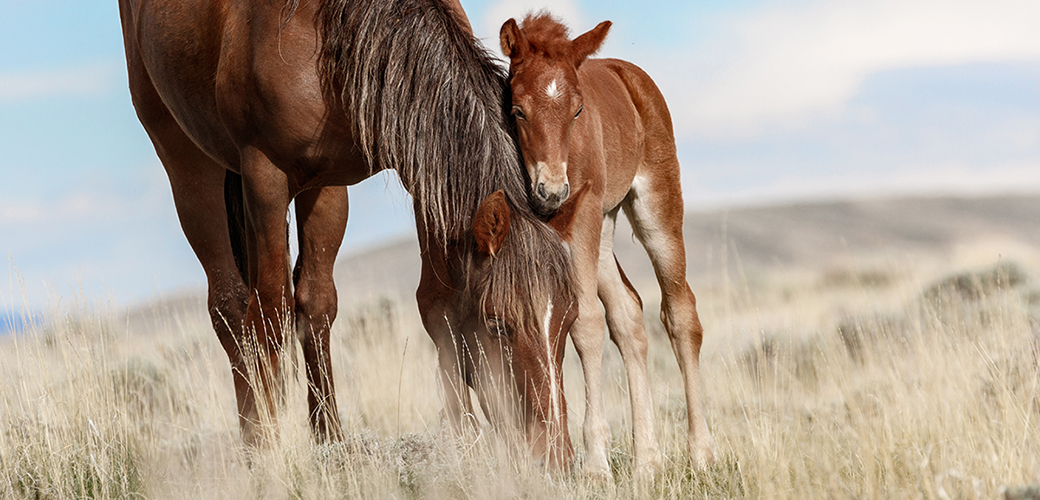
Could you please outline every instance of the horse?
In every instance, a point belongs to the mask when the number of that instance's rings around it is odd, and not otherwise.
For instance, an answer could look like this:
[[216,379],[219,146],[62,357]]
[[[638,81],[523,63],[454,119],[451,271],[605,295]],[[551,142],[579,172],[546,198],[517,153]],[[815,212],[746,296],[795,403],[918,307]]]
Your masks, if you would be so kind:
[[612,59],[590,59],[602,43],[611,25],[609,20],[570,41],[568,28],[549,14],[529,14],[519,26],[514,18],[505,22],[500,31],[501,50],[509,59],[512,111],[529,183],[529,200],[538,213],[553,214],[570,196],[570,186],[583,186],[582,201],[574,200],[572,223],[565,233],[572,252],[579,312],[570,334],[581,361],[586,387],[586,409],[583,433],[588,471],[610,475],[607,457],[610,435],[602,409],[601,362],[604,346],[604,319],[597,303],[597,296],[604,306],[611,339],[618,346],[626,367],[633,417],[633,436],[636,471],[649,472],[660,466],[661,456],[654,436],[653,413],[647,370],[647,340],[642,321],[642,301],[613,255],[612,244],[618,211],[623,208],[651,260],[662,292],[661,316],[684,379],[688,418],[688,449],[693,462],[702,467],[714,462],[715,446],[704,417],[699,384],[699,354],[704,332],[696,310],[696,299],[687,282],[682,223],[684,210],[679,179],[680,173],[670,115],[663,96],[650,77],[633,63]]
[[[273,441],[286,370],[283,357],[301,342],[308,387],[309,425],[318,443],[343,439],[332,374],[329,339],[338,301],[331,271],[347,225],[348,187],[386,169],[394,170],[412,197],[422,261],[422,276],[416,293],[423,323],[438,350],[440,378],[445,389],[445,424],[458,431],[472,410],[469,391],[472,386],[489,420],[496,425],[522,429],[534,457],[565,468],[573,459],[561,386],[562,338],[576,316],[567,250],[555,231],[528,208],[524,172],[509,121],[506,73],[475,39],[458,0],[266,0],[119,0],[130,92],[137,113],[168,175],[181,228],[207,276],[209,317],[231,365],[242,441],[251,450]],[[294,202],[300,254],[290,269],[287,210]]]

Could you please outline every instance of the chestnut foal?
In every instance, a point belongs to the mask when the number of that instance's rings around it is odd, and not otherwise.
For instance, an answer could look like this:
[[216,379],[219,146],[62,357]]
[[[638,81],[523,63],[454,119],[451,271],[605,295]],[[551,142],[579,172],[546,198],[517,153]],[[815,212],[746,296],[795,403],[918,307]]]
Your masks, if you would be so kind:
[[571,230],[563,232],[571,247],[579,306],[578,318],[570,332],[582,363],[586,387],[586,412],[583,433],[588,473],[609,475],[608,454],[610,434],[603,410],[601,390],[604,319],[596,302],[597,295],[604,305],[610,335],[624,358],[631,398],[636,472],[643,475],[657,468],[661,459],[654,433],[653,412],[647,370],[647,340],[642,321],[642,301],[613,256],[612,243],[619,208],[623,208],[651,260],[662,292],[661,316],[683,375],[688,413],[688,445],[691,458],[701,468],[715,461],[715,446],[703,414],[699,381],[699,356],[703,330],[696,311],[695,298],[686,281],[686,265],[682,226],[684,209],[679,178],[680,173],[670,116],[663,96],[649,76],[633,64],[615,59],[587,59],[600,47],[612,23],[605,21],[572,41],[565,26],[547,14],[528,15],[520,26],[511,18],[503,26],[499,35],[503,52],[510,60],[512,108],[528,178],[532,207],[543,215],[554,213],[569,196],[571,186],[582,186]]

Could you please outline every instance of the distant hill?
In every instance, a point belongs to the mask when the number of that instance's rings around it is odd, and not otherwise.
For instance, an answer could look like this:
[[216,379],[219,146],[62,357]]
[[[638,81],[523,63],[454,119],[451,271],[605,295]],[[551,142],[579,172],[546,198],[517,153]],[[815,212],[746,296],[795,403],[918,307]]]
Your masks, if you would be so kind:
[[[695,291],[710,284],[711,276],[718,276],[724,262],[731,273],[739,266],[744,270],[766,270],[774,268],[818,268],[841,258],[897,252],[905,254],[944,255],[957,246],[987,241],[1012,242],[1040,249],[1040,195],[967,198],[942,197],[928,198],[889,198],[789,204],[785,205],[687,212],[684,225],[689,279]],[[382,297],[413,304],[420,271],[420,260],[416,236],[411,235],[377,248],[345,256],[337,263],[335,276],[341,304]],[[626,221],[620,219],[614,249],[627,274],[641,293],[654,292],[656,282],[647,255],[632,236]],[[181,296],[130,311],[130,322],[143,326],[153,324],[160,313],[176,311],[204,314],[205,298],[199,295]]]
[[737,250],[745,264],[766,266],[776,264],[799,266],[815,263],[839,253],[867,253],[881,250],[896,249],[911,252],[944,252],[954,245],[992,238],[1005,238],[1032,245],[1040,245],[1040,196],[1010,196],[987,198],[903,198],[799,204],[709,212],[693,212],[686,214],[685,233],[688,247],[695,250],[704,242],[727,240],[733,249]]
[[[865,256],[887,252],[944,255],[956,246],[987,240],[1013,241],[1040,248],[1040,196],[1004,196],[980,198],[887,198],[792,204],[760,207],[687,212],[684,226],[690,284],[704,283],[711,273],[718,273],[724,259],[730,268],[740,265],[747,269],[818,267],[842,256]],[[413,236],[380,248],[344,257],[337,265],[336,280],[342,298],[376,295],[411,298],[419,277],[418,246]],[[636,288],[657,287],[651,265],[641,245],[635,241],[627,222],[620,217],[614,250]]]

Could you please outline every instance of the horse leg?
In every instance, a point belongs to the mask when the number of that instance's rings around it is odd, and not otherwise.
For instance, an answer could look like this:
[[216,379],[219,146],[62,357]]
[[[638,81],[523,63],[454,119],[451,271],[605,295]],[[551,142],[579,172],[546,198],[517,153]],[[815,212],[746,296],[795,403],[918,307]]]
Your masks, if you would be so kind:
[[473,410],[470,392],[463,373],[465,346],[461,344],[463,337],[460,332],[454,332],[451,321],[453,315],[450,308],[450,291],[447,284],[448,276],[443,247],[437,242],[430,243],[422,225],[417,225],[419,241],[421,246],[422,267],[420,282],[416,292],[417,303],[424,327],[437,349],[441,380],[445,398],[444,417],[451,432],[460,435],[465,430],[464,418],[473,415]]
[[648,343],[643,323],[642,300],[625,275],[612,250],[612,246],[617,214],[616,208],[603,219],[598,278],[599,286],[599,297],[604,306],[608,328],[612,341],[618,346],[626,369],[632,414],[633,438],[636,476],[646,477],[660,467],[661,455],[655,438],[654,423],[654,410],[652,402],[647,366]]
[[[290,198],[286,175],[258,150],[250,147],[242,151],[242,179],[248,232],[250,280],[253,288],[246,313],[245,334],[242,341],[250,382],[261,397],[252,399],[252,405],[246,405],[244,413],[253,435],[247,437],[250,442],[261,442],[276,423],[278,406],[282,398],[280,358],[286,336],[290,330],[294,300],[290,286],[286,215]],[[270,429],[261,428],[261,422],[270,424]]]
[[336,402],[330,354],[330,331],[337,314],[337,295],[333,277],[334,264],[345,230],[348,213],[347,187],[334,186],[304,191],[295,200],[298,232],[299,254],[294,272],[295,316],[297,332],[303,351],[308,383],[308,397],[310,424],[315,438],[320,442],[343,439],[343,433]]
[[[569,242],[571,248],[578,304],[578,316],[571,328],[570,335],[581,362],[585,385],[585,418],[583,426],[583,439],[586,455],[584,463],[585,470],[588,474],[612,477],[609,465],[610,431],[603,408],[602,383],[602,362],[605,340],[605,322],[597,299],[597,270],[599,258],[600,236],[598,230],[586,231],[576,231]],[[578,214],[582,221],[576,221],[575,227],[600,227],[602,223],[601,205],[597,203],[588,203],[591,209]]]
[[663,166],[657,171],[674,172],[672,176],[659,176],[639,175],[623,205],[637,237],[641,241],[651,260],[662,294],[661,318],[669,337],[683,376],[688,414],[688,445],[691,458],[699,467],[705,467],[715,460],[715,443],[709,432],[704,416],[700,390],[699,357],[703,334],[703,329],[696,310],[696,300],[686,280],[686,266],[684,242],[682,234],[683,203],[678,175],[678,161],[672,157],[671,163]]
[[196,148],[188,138],[182,136],[172,140],[168,137],[162,140],[166,147],[156,148],[170,179],[175,205],[183,232],[204,270],[207,278],[208,297],[207,304],[212,326],[230,362],[238,409],[240,433],[244,442],[249,445],[255,444],[255,433],[247,416],[255,395],[246,375],[246,364],[240,346],[248,301],[248,288],[237,266],[229,235],[224,195],[225,170]]
[[236,396],[241,436],[247,444],[252,442],[253,433],[246,415],[254,397],[245,375],[245,363],[239,347],[248,300],[248,288],[235,260],[235,252],[230,237],[226,203],[240,203],[241,199],[225,200],[225,185],[229,173],[197,147],[178,125],[156,92],[139,57],[135,43],[126,44],[129,83],[138,117],[145,128],[168,175],[180,224],[187,240],[206,274],[208,294],[207,306],[213,328],[230,361]]

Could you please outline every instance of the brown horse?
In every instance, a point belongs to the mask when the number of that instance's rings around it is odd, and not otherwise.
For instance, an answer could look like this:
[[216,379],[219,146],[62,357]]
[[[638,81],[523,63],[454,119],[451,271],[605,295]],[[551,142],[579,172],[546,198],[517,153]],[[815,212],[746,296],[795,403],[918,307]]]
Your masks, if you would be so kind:
[[[527,209],[524,173],[508,119],[505,73],[474,39],[457,0],[119,0],[131,94],[135,108],[169,176],[182,229],[206,272],[212,324],[232,366],[242,438],[251,445],[265,441],[277,412],[282,382],[278,376],[284,341],[294,329],[305,355],[311,428],[319,441],[342,437],[331,372],[329,333],[338,306],[331,271],[345,230],[348,205],[347,188],[383,169],[394,169],[413,198],[423,262],[418,301],[424,323],[439,352],[449,424],[458,428],[470,407],[468,386],[474,388],[490,421],[524,427],[534,454],[565,466],[572,456],[560,391],[561,337],[574,319],[568,255],[557,234]],[[286,212],[295,199],[300,251],[295,267],[290,273]]]
[[584,432],[588,469],[608,475],[609,430],[602,409],[601,388],[604,320],[596,302],[597,294],[604,307],[611,337],[620,350],[626,367],[632,407],[636,471],[648,472],[657,466],[661,457],[654,437],[653,414],[647,371],[647,340],[642,321],[642,301],[613,256],[612,243],[618,210],[622,207],[650,257],[662,291],[662,318],[683,374],[688,409],[688,444],[691,457],[701,467],[714,460],[715,446],[704,419],[699,386],[699,354],[703,331],[696,311],[695,298],[686,281],[686,264],[682,230],[683,204],[679,179],[680,173],[670,116],[663,96],[648,75],[631,63],[610,59],[588,59],[601,45],[611,24],[609,20],[571,41],[566,27],[547,14],[529,15],[520,27],[512,18],[504,24],[499,35],[503,52],[510,58],[512,101],[522,155],[530,178],[530,200],[539,213],[552,213],[567,199],[571,186],[587,186],[581,200],[575,200],[573,225],[566,236],[571,245],[580,313],[570,333],[581,359],[586,383],[586,415]]

